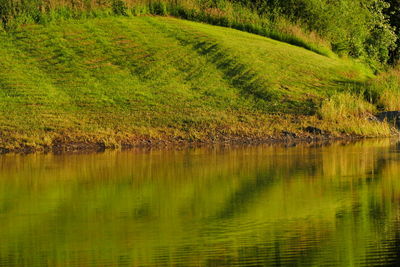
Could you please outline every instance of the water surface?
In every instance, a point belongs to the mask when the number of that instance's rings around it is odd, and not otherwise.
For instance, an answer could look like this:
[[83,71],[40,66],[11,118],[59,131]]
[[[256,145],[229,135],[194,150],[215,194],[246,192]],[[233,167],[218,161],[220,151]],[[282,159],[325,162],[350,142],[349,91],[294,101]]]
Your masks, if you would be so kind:
[[392,140],[379,140],[344,144],[338,143],[327,146],[311,145],[208,148],[187,149],[179,151],[163,150],[112,152],[72,155],[5,155],[0,157],[0,266],[178,266],[400,266],[400,147]]

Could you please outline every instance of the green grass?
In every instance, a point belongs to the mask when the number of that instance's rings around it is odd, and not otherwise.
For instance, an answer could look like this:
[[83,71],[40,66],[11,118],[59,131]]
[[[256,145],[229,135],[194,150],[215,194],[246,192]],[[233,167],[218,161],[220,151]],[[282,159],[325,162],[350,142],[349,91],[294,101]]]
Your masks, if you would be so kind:
[[308,49],[322,55],[331,56],[336,55],[330,50],[331,44],[317,33],[302,25],[290,21],[283,16],[272,18],[270,14],[260,14],[254,10],[242,4],[226,0],[216,2],[205,0],[119,0],[106,1],[68,0],[36,0],[28,4],[23,0],[0,0],[0,29],[9,30],[15,29],[22,25],[34,23],[45,25],[73,19],[82,19],[115,16],[134,16],[147,15],[168,16],[215,25],[232,28],[260,35]]
[[324,100],[346,89],[351,84],[363,83],[373,75],[369,69],[353,61],[323,56],[305,49],[241,31],[165,17],[148,17],[115,17],[66,21],[47,25],[26,25],[11,32],[0,34],[0,144],[4,149],[41,148],[62,144],[76,145],[87,144],[97,144],[105,147],[167,141],[213,141],[254,139],[267,139],[280,136],[283,131],[290,131],[304,136],[303,128],[311,125],[329,130],[334,137],[342,134],[385,135],[389,133],[387,124],[369,122],[359,124],[365,130],[357,131],[341,127],[340,122],[322,119],[319,110]]

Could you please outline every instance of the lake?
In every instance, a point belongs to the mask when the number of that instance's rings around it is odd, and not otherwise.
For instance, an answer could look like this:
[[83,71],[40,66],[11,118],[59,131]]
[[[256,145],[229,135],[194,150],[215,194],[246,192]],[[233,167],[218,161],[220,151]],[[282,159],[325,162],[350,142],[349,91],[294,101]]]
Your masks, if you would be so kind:
[[154,149],[150,150],[111,151],[86,154],[62,154],[0,155],[0,266],[80,266],[327,266],[400,266],[400,143],[387,139],[355,142],[341,142],[329,144],[267,145],[240,147],[212,147],[171,150]]

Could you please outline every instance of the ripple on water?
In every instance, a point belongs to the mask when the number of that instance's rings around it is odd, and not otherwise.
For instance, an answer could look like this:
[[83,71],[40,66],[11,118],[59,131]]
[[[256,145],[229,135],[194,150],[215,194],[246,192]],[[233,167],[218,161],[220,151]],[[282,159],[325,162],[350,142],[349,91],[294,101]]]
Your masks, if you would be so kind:
[[400,159],[399,146],[387,139],[343,145],[339,144],[319,147],[303,145],[295,147],[265,146],[225,149],[209,148],[175,151],[138,152],[132,151],[79,155],[37,155],[0,157],[0,266],[77,266],[271,266],[400,266],[400,206]]

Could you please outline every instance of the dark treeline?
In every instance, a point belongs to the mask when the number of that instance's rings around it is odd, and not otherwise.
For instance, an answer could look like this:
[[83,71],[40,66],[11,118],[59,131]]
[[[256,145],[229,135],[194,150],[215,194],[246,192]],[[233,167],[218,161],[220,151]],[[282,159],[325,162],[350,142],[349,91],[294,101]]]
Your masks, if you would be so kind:
[[392,64],[397,64],[400,59],[400,0],[386,0],[386,1],[389,5],[385,10],[385,15],[387,19],[388,17],[391,26],[394,27],[394,30],[397,37],[396,44],[392,50],[391,50],[389,55],[390,59],[389,63]]
[[324,51],[331,49],[339,55],[363,59],[373,66],[389,64],[396,64],[400,57],[400,42],[398,37],[400,33],[400,0],[252,0],[0,0],[0,15],[3,28],[12,28],[18,25],[32,22],[37,23],[44,23],[59,18],[64,18],[88,16],[98,16],[102,14],[135,15],[147,14],[170,15],[225,26],[236,28],[295,44],[323,54],[328,54]]

